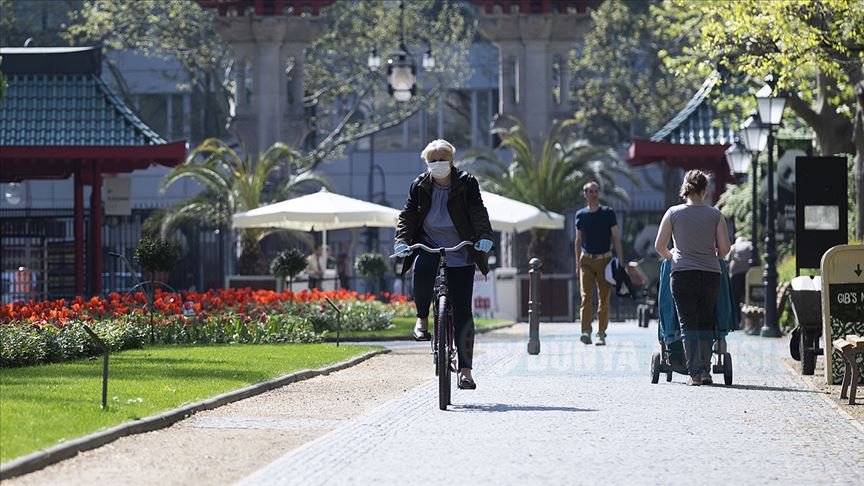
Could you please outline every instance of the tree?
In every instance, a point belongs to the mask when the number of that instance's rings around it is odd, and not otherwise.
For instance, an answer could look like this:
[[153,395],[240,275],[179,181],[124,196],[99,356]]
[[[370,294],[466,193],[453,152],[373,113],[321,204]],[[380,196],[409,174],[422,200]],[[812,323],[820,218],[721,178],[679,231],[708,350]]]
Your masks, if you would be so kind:
[[[605,194],[614,199],[627,200],[627,193],[615,184],[616,176],[631,177],[628,169],[612,149],[589,145],[586,141],[573,139],[568,132],[577,123],[573,120],[555,123],[539,152],[535,151],[530,137],[523,124],[516,118],[510,117],[511,128],[499,127],[492,131],[501,138],[501,148],[512,150],[512,160],[508,162],[502,158],[500,152],[492,149],[481,149],[469,152],[462,163],[476,173],[484,189],[549,211],[559,212],[572,211],[582,202],[581,193],[584,183],[597,180],[602,186]],[[533,230],[528,254],[540,256],[551,268],[566,268],[556,255],[554,246],[547,239],[548,232],[544,230]]]
[[[749,76],[757,86],[767,74],[774,75],[777,89],[787,93],[789,108],[813,130],[821,154],[857,153],[856,165],[857,237],[861,238],[864,228],[864,128],[853,132],[853,118],[860,120],[864,117],[864,100],[856,105],[854,87],[864,85],[864,5],[860,0],[775,0],[768,4],[759,0],[740,0],[692,2],[685,0],[670,0],[654,10],[656,14],[668,19],[669,33],[689,40],[687,50],[666,57],[667,65],[682,72],[696,71],[705,73],[718,64],[731,72]],[[752,96],[746,102],[753,107]]]
[[[405,3],[404,30],[406,40],[427,40],[437,60],[434,73],[421,76],[418,95],[406,104],[396,104],[386,95],[385,72],[371,73],[366,64],[370,49],[375,47],[382,56],[396,50],[399,37],[399,10],[394,2],[336,2],[321,11],[330,22],[332,26],[307,49],[305,67],[306,98],[304,102],[314,117],[317,134],[305,156],[313,167],[324,159],[338,154],[345,145],[388,127],[397,125],[437,97],[441,80],[446,79],[449,86],[457,86],[471,75],[467,63],[468,49],[475,33],[470,17],[471,10],[464,4],[447,0],[413,0]],[[201,8],[194,0],[177,0],[169,2],[130,2],[126,0],[85,0],[83,8],[74,16],[69,32],[71,38],[101,42],[110,49],[126,49],[179,60],[194,86],[209,97],[204,109],[219,111],[206,115],[208,136],[218,135],[218,121],[227,118],[233,98],[233,58],[229,48],[213,29],[214,11]],[[377,86],[381,100],[370,105],[370,91]],[[360,111],[374,112],[361,123]]]
[[[163,192],[181,179],[191,178],[206,188],[199,194],[156,215],[162,235],[168,235],[187,221],[204,222],[216,227],[229,227],[233,214],[294,196],[301,190],[327,186],[327,182],[308,167],[302,165],[302,159],[296,151],[281,143],[275,144],[264,152],[254,164],[248,155],[244,158],[240,157],[234,149],[218,139],[207,139],[189,154],[185,163],[171,171],[162,182],[161,188]],[[261,240],[275,231],[268,229],[244,229],[240,231],[242,252],[237,264],[238,274],[265,274],[268,269],[266,260],[260,246]],[[276,177],[276,172],[284,167],[290,167],[287,177]]]
[[[203,98],[203,132],[209,137],[219,136],[224,132],[221,128],[230,110],[232,53],[222,42],[213,28],[214,13],[201,8],[192,0],[130,2],[126,0],[85,0],[80,10],[72,12],[66,38],[76,43],[91,42],[99,43],[109,50],[126,50],[139,52],[149,56],[178,61],[186,74],[187,80],[178,80],[178,84],[187,82],[192,91]],[[114,65],[111,58],[107,56],[106,63],[121,88],[125,87],[123,76]]]
[[648,6],[657,2],[608,0],[592,13],[593,28],[585,37],[584,43],[571,60],[577,86],[572,95],[577,108],[574,115],[583,136],[593,143],[610,146],[629,142],[635,137],[646,137],[658,130],[674,116],[697,90],[705,77],[694,74],[678,75],[667,67],[658,54],[676,50],[675,40],[666,36],[662,18],[652,16]]

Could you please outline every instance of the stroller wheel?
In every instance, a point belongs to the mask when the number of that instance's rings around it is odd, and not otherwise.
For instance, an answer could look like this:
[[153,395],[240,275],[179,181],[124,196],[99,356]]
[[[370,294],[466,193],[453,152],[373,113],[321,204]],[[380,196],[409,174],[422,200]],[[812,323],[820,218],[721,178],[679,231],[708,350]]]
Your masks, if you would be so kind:
[[668,371],[666,375],[666,380],[667,382],[671,382],[673,377],[673,373],[672,371]]
[[651,382],[653,384],[657,384],[659,381],[661,358],[660,353],[655,353],[652,355],[651,370],[652,377]]
[[727,352],[723,354],[723,366],[724,384],[727,386],[731,386],[733,382],[733,371],[731,354]]

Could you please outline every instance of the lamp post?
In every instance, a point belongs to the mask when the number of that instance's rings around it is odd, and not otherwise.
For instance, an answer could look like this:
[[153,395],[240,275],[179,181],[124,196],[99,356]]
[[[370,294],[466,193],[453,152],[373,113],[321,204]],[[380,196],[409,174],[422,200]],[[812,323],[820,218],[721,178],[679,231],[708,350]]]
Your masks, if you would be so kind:
[[742,125],[741,134],[741,139],[745,148],[751,152],[751,204],[752,208],[751,223],[751,241],[752,247],[750,265],[752,267],[760,265],[758,245],[758,175],[757,171],[758,167],[758,154],[766,148],[768,136],[768,129],[760,120],[758,113],[754,113],[749,116]]
[[757,107],[760,117],[768,126],[768,132],[767,141],[768,145],[767,176],[766,180],[768,193],[766,209],[765,248],[765,264],[763,278],[766,293],[765,318],[760,334],[764,337],[779,337],[783,334],[779,330],[777,310],[772,297],[776,294],[777,280],[776,262],[774,172],[774,138],[773,131],[775,127],[780,125],[786,100],[784,96],[773,96],[774,87],[773,78],[766,78],[766,83],[756,94]]

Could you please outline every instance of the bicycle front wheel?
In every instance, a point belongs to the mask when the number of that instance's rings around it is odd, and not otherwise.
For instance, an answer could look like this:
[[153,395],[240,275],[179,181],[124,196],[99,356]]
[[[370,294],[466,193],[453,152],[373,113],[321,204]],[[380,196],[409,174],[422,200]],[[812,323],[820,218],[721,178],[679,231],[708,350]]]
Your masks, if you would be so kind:
[[437,347],[437,372],[439,380],[439,406],[440,410],[446,410],[450,402],[450,397],[452,382],[449,354],[449,348],[450,334],[447,330],[452,328],[452,312],[446,295],[438,298],[437,307],[438,310],[436,323]]

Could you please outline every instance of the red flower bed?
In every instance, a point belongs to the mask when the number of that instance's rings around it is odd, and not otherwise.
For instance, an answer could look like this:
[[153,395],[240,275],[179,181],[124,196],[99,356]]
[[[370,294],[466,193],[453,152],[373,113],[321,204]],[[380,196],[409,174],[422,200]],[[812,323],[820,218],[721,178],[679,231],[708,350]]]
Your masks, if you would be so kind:
[[[324,302],[325,297],[335,301],[358,300],[368,301],[376,300],[375,296],[368,294],[359,295],[353,291],[342,290],[332,291],[306,290],[296,293],[290,291],[278,292],[267,290],[245,289],[212,289],[206,292],[189,291],[176,293],[164,292],[159,288],[154,292],[153,311],[163,315],[182,315],[184,308],[194,311],[196,315],[228,312],[243,313],[248,311],[271,312],[286,303]],[[0,309],[0,323],[25,322],[39,326],[49,324],[61,326],[72,320],[89,321],[107,317],[122,316],[134,313],[144,314],[147,309],[147,298],[143,292],[127,295],[111,293],[106,300],[95,296],[87,300],[79,296],[69,303],[64,299],[49,301],[22,301],[4,305]],[[408,300],[407,296],[385,293],[381,297],[392,303],[404,303]]]

